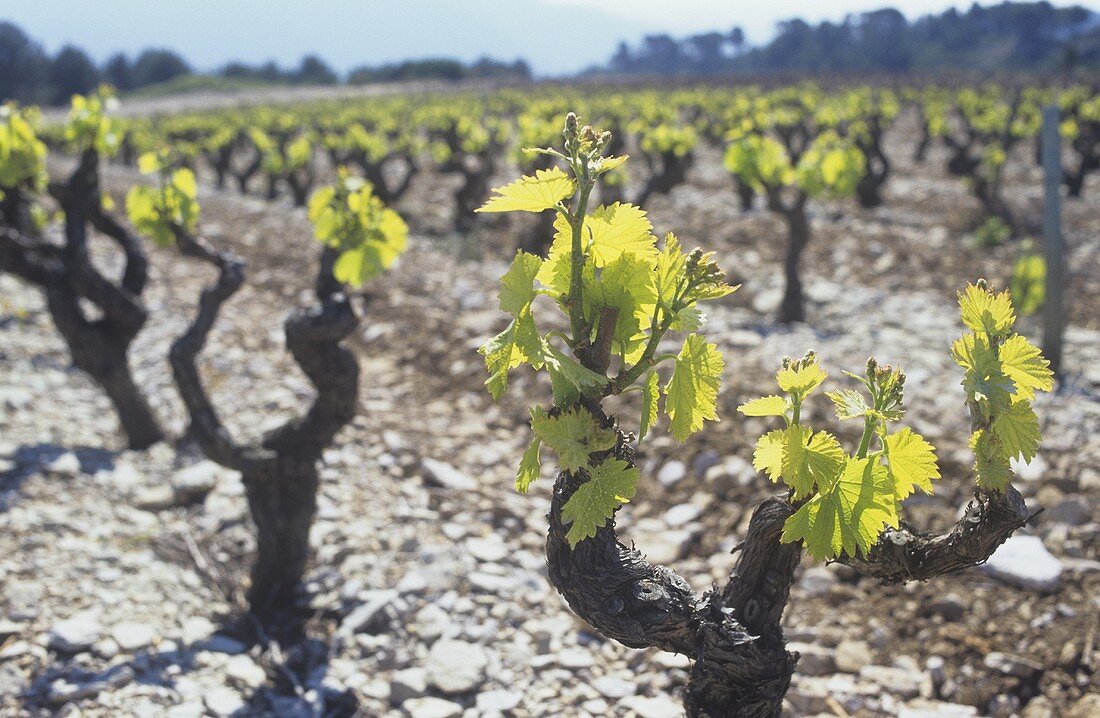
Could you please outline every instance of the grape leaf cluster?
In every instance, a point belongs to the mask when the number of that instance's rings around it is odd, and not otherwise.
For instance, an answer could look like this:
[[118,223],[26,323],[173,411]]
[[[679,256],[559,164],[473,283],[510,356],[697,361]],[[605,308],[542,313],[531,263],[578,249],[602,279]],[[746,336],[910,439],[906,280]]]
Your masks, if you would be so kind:
[[[540,474],[542,447],[553,450],[561,470],[583,480],[562,509],[562,520],[570,526],[566,539],[573,545],[591,536],[634,494],[639,470],[613,453],[623,436],[598,407],[604,397],[640,390],[643,397],[639,433],[642,438],[654,426],[663,406],[672,434],[681,441],[702,428],[704,420],[717,420],[716,401],[724,363],[719,351],[698,333],[706,319],[698,304],[733,292],[710,255],[698,250],[685,254],[673,234],[659,241],[644,210],[623,202],[589,209],[589,197],[599,177],[623,165],[627,157],[604,157],[611,134],[580,125],[571,113],[564,129],[564,152],[550,148],[532,150],[552,157],[568,167],[544,169],[497,189],[479,212],[557,212],[554,240],[546,258],[519,251],[501,282],[500,308],[512,317],[506,329],[481,346],[489,375],[486,385],[496,400],[507,390],[510,372],[524,364],[549,375],[555,405],[548,410],[537,406],[530,412],[534,437],[523,456],[516,479],[516,490],[525,493]],[[569,321],[570,332],[540,331],[536,318],[554,307]],[[657,355],[658,346],[669,330],[687,333],[678,354]],[[674,365],[662,392],[657,368],[665,360]]]

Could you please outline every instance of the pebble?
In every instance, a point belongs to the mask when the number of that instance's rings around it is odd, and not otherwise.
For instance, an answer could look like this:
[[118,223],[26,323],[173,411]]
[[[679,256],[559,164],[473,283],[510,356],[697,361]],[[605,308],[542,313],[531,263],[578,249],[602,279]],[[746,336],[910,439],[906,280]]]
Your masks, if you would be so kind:
[[510,711],[517,707],[522,701],[523,697],[523,693],[518,691],[499,689],[479,693],[476,699],[476,706],[479,710],[501,712]]
[[687,474],[687,468],[683,461],[676,460],[665,463],[657,473],[657,479],[659,483],[667,488],[672,487],[683,479]]
[[637,687],[634,681],[621,678],[620,677],[607,675],[594,679],[591,683],[592,687],[604,697],[611,699],[621,699],[636,693]]
[[364,602],[351,611],[341,622],[338,632],[342,637],[349,637],[353,634],[369,630],[380,622],[384,609],[392,603],[400,595],[397,590],[381,589],[361,592],[358,597]]
[[230,657],[226,663],[224,669],[226,677],[247,688],[254,689],[258,688],[267,682],[267,672],[247,654],[241,654]]
[[421,466],[429,483],[440,487],[458,491],[472,491],[478,488],[477,482],[473,479],[447,463],[426,457],[421,459]]
[[837,644],[834,655],[836,669],[845,673],[858,673],[865,667],[873,664],[873,657],[870,647],[866,642],[846,639]]
[[172,475],[171,484],[177,503],[183,505],[200,502],[216,487],[220,475],[225,471],[221,466],[210,460],[204,460],[177,471]]
[[451,639],[441,639],[434,644],[429,652],[424,666],[429,684],[445,694],[461,694],[473,691],[485,682],[488,657],[485,649],[478,645]]
[[389,682],[389,702],[394,705],[400,705],[410,699],[424,696],[427,691],[427,673],[425,669],[418,667],[413,667],[395,672]]
[[68,451],[61,454],[45,465],[45,471],[50,474],[58,476],[73,477],[81,473],[81,464],[79,458],[72,451]]
[[207,710],[218,718],[228,718],[245,707],[245,700],[235,691],[226,687],[216,687],[203,692],[203,702]]
[[436,697],[422,697],[407,700],[402,705],[403,710],[411,718],[457,718],[463,714],[463,707],[456,703]]
[[682,703],[667,696],[648,697],[636,696],[630,696],[620,702],[621,706],[630,710],[639,718],[682,718],[684,714],[684,707]]
[[111,631],[111,636],[121,650],[131,652],[144,648],[152,644],[157,639],[157,632],[155,628],[147,623],[123,622],[114,626]]
[[1046,509],[1042,515],[1043,523],[1056,523],[1071,526],[1082,526],[1088,524],[1093,519],[1093,512],[1088,500],[1083,496],[1073,496],[1065,499],[1056,505]]
[[921,674],[906,669],[887,666],[869,665],[863,667],[859,673],[861,680],[873,682],[890,692],[905,698],[915,697],[919,694]]
[[77,653],[88,649],[101,638],[101,631],[99,614],[92,612],[83,612],[72,617],[55,623],[50,629],[48,643],[49,647],[64,653]]
[[1007,653],[994,651],[987,654],[984,659],[985,666],[1003,674],[1025,679],[1031,679],[1043,670],[1042,664],[1023,657]]
[[1009,584],[1025,589],[1040,592],[1053,592],[1059,587],[1063,568],[1062,563],[1047,550],[1039,537],[1019,534],[1010,537],[994,553],[982,568],[995,578]]
[[833,651],[818,645],[791,641],[787,646],[787,650],[799,653],[800,657],[797,664],[797,669],[801,674],[809,676],[817,676],[828,675],[836,672],[837,666]]

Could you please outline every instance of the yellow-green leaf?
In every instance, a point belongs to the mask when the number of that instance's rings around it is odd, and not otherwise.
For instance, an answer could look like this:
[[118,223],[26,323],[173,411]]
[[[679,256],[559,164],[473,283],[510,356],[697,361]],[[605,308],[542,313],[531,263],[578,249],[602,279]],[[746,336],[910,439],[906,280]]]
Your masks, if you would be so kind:
[[717,420],[717,399],[724,362],[715,344],[708,344],[702,336],[692,333],[686,337],[680,351],[675,360],[675,366],[671,377],[665,388],[666,399],[665,408],[670,420],[670,431],[677,440],[683,441],[691,434],[701,430],[704,420]]
[[507,185],[492,190],[497,196],[490,198],[477,212],[503,212],[518,211],[539,212],[556,207],[558,203],[572,195],[574,191],[574,182],[564,171],[556,167],[548,170],[538,170],[534,176],[525,176]]
[[850,556],[866,555],[874,545],[885,528],[898,526],[893,484],[885,468],[869,459],[848,458],[841,475],[833,487],[814,496],[785,522],[781,541],[786,542],[803,541],[808,555],[819,560],[833,559],[844,553]]
[[933,494],[933,481],[940,478],[934,447],[922,437],[914,432],[907,426],[885,437],[885,448],[889,474],[893,482],[895,495],[898,501],[904,500],[917,488],[927,494]]
[[565,537],[572,548],[582,540],[595,536],[598,529],[607,523],[619,506],[630,501],[634,496],[639,476],[638,469],[619,459],[607,459],[598,466],[588,469],[589,480],[579,486],[562,508],[561,515],[562,522],[571,526]]
[[646,376],[641,385],[642,389],[642,407],[639,434],[639,441],[643,440],[650,428],[655,425],[658,413],[659,393],[659,378],[656,372],[651,370]]
[[536,436],[530,443],[522,456],[515,482],[516,491],[523,494],[527,493],[532,483],[540,477],[541,469],[541,460],[540,456],[541,440]]
[[999,293],[971,284],[964,291],[959,293],[958,298],[962,319],[966,326],[976,332],[983,332],[995,335],[1002,335],[1011,329],[1015,321],[1015,314],[1009,292],[1003,291]]
[[784,416],[787,410],[787,398],[776,395],[771,395],[752,400],[738,407],[738,411],[747,416],[757,417],[768,416]]

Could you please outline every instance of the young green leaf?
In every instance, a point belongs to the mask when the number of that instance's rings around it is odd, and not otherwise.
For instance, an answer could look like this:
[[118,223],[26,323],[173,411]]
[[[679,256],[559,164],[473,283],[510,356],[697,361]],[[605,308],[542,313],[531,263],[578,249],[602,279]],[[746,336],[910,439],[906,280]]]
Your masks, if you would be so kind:
[[561,517],[563,523],[572,525],[565,536],[572,549],[582,540],[595,536],[598,529],[606,524],[617,508],[633,498],[639,477],[638,469],[619,459],[607,459],[598,466],[588,469],[589,480],[579,486],[562,508]]
[[984,332],[995,336],[1004,334],[1011,329],[1015,321],[1015,314],[1009,292],[1003,291],[997,294],[973,284],[957,295],[964,325],[976,332]]
[[914,432],[908,427],[903,427],[897,432],[886,435],[884,443],[889,474],[894,484],[894,492],[898,501],[904,500],[917,488],[927,494],[933,494],[933,480],[939,479],[940,475],[933,446],[922,437]]
[[848,458],[841,475],[832,487],[814,496],[785,522],[781,540],[785,542],[804,541],[807,552],[811,557],[821,560],[833,559],[844,553],[850,556],[866,555],[874,545],[886,527],[897,527],[898,521],[893,485],[886,468],[868,459]]
[[581,407],[577,407],[553,416],[538,408],[532,410],[532,427],[537,437],[557,454],[559,467],[566,472],[574,472],[589,466],[589,455],[601,451],[606,451],[614,446],[616,439],[614,431],[598,427],[594,418],[587,410]]
[[546,170],[538,170],[534,176],[525,176],[507,185],[492,190],[497,196],[489,199],[477,212],[491,213],[496,212],[524,211],[537,213],[554,208],[563,200],[571,196],[575,188],[573,180],[562,170],[556,167]]
[[739,406],[737,410],[746,416],[754,417],[775,416],[785,416],[788,406],[788,401],[786,397],[775,395],[771,395],[752,400]]
[[542,441],[536,436],[530,443],[522,456],[515,482],[515,488],[518,493],[526,494],[533,483],[540,477],[541,469],[541,461],[540,452]]
[[646,376],[641,385],[642,389],[642,407],[639,434],[639,441],[643,440],[650,428],[654,426],[657,420],[659,399],[659,378],[656,372],[651,370]]
[[704,420],[717,420],[717,399],[724,362],[715,344],[708,344],[701,335],[691,334],[686,337],[680,351],[675,360],[675,366],[671,377],[665,388],[666,400],[665,408],[670,420],[670,429],[676,440],[683,441],[689,436],[702,429]]

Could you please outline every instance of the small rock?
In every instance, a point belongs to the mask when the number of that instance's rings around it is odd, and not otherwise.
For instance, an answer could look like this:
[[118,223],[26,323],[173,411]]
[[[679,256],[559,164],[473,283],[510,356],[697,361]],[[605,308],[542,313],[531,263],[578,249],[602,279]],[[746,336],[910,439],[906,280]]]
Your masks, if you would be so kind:
[[662,466],[657,475],[658,482],[667,488],[673,486],[680,481],[686,476],[687,472],[685,464],[677,459],[666,463]]
[[621,706],[633,711],[638,718],[681,718],[684,714],[684,708],[682,703],[665,696],[652,697],[630,696],[620,702]]
[[790,642],[787,647],[790,651],[799,653],[800,657],[797,664],[798,673],[809,676],[817,676],[828,675],[836,672],[837,668],[833,652],[826,648],[814,644],[795,642]]
[[986,655],[984,661],[986,667],[1004,674],[1026,679],[1032,678],[1042,671],[1043,665],[1022,657],[1007,653],[994,651]]
[[937,597],[930,600],[922,606],[921,614],[927,616],[941,615],[946,621],[953,622],[959,621],[965,614],[966,610],[966,605],[957,597],[951,594]]
[[395,672],[389,681],[389,700],[392,705],[400,705],[411,699],[424,696],[427,691],[427,673],[424,668],[414,667]]
[[69,451],[61,454],[48,463],[44,468],[47,473],[58,476],[72,477],[81,473],[81,464],[79,459],[73,452]]
[[925,700],[916,700],[908,705],[901,707],[898,713],[898,718],[973,718],[979,715],[976,707],[959,704]]
[[136,622],[124,622],[118,624],[111,629],[111,636],[122,651],[132,652],[146,647],[154,642],[157,637],[157,631],[150,625]]
[[388,589],[361,592],[360,597],[364,602],[351,611],[343,620],[338,631],[341,636],[348,637],[356,633],[367,631],[380,621],[382,611],[399,596],[399,591]]
[[229,688],[223,687],[216,687],[203,692],[203,702],[208,711],[219,718],[228,718],[245,707],[245,702],[237,692]]
[[523,692],[499,689],[479,693],[476,699],[476,707],[481,711],[502,712],[509,711],[517,707],[521,702],[523,698]]
[[428,683],[445,694],[460,694],[473,691],[485,681],[488,658],[485,649],[478,645],[451,639],[441,639],[434,644],[428,654],[425,665]]
[[175,472],[171,479],[171,486],[175,493],[177,504],[184,505],[201,502],[216,486],[219,477],[223,471],[221,466],[210,460],[204,460]]
[[50,648],[65,653],[78,653],[88,649],[101,638],[99,615],[91,612],[84,612],[56,623],[50,628],[48,643]]
[[424,640],[430,642],[444,635],[450,630],[452,623],[450,613],[432,602],[417,612],[413,622],[417,634]]
[[435,697],[423,697],[407,700],[402,704],[402,708],[410,718],[457,718],[463,714],[462,706],[454,702]]
[[1042,516],[1043,523],[1057,523],[1072,526],[1082,526],[1089,523],[1093,517],[1093,512],[1087,498],[1083,496],[1072,496],[1045,510]]
[[467,550],[477,560],[487,563],[499,563],[512,552],[499,536],[492,534],[484,538],[471,538],[466,541]]
[[5,639],[13,635],[18,635],[23,629],[22,624],[0,619],[0,644]]
[[609,675],[597,678],[591,682],[592,687],[604,697],[615,700],[627,697],[635,694],[637,689],[636,684],[632,681],[618,677]]
[[172,488],[166,485],[158,485],[150,487],[143,487],[136,492],[133,497],[133,505],[140,509],[153,512],[165,510],[174,506],[176,502],[176,495]]
[[836,648],[834,657],[837,670],[847,673],[859,673],[863,668],[872,664],[873,656],[870,647],[866,642],[846,639],[841,641]]
[[921,674],[905,669],[886,666],[870,665],[863,667],[860,671],[860,679],[870,681],[884,688],[886,691],[904,698],[912,698],[919,695]]
[[698,518],[702,511],[701,507],[694,504],[686,503],[676,505],[667,510],[662,516],[663,521],[669,526],[675,528],[681,527],[693,521]]
[[251,689],[255,689],[265,684],[267,680],[267,675],[265,670],[246,654],[231,656],[225,664],[224,671],[226,676],[241,686]]
[[1078,699],[1066,713],[1064,718],[1095,718],[1100,715],[1100,694],[1093,693],[1089,693]]
[[823,566],[815,566],[807,569],[803,572],[798,582],[799,587],[809,596],[819,596],[825,594],[831,587],[837,583],[837,577],[833,571]]
[[478,485],[475,480],[446,463],[429,458],[422,458],[420,463],[426,478],[431,484],[456,491],[472,491],[477,489]]
[[1063,568],[1062,563],[1046,549],[1038,537],[1027,535],[1013,535],[1007,539],[1003,545],[998,548],[983,567],[992,576],[1006,583],[1030,590],[1044,592],[1054,591],[1058,588]]

